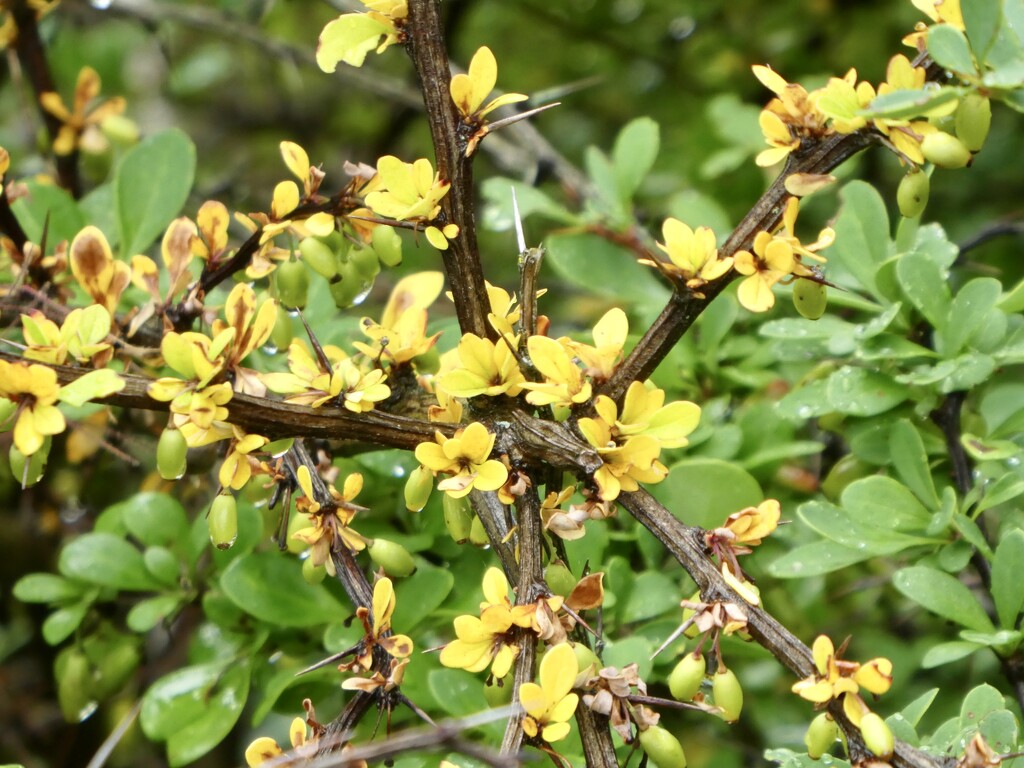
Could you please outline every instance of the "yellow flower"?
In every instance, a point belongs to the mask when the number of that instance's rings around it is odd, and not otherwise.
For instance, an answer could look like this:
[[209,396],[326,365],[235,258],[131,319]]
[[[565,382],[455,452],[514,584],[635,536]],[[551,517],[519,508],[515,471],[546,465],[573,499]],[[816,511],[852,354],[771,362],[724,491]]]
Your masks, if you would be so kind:
[[67,425],[64,416],[56,406],[61,388],[57,380],[56,372],[44,365],[6,362],[0,359],[0,397],[7,399],[0,401],[0,429],[6,431],[12,418],[14,419],[13,434],[14,444],[23,455],[29,456],[40,450],[46,437],[62,433]]
[[376,369],[365,372],[338,348],[330,346],[323,348],[324,353],[331,365],[330,371],[324,371],[319,363],[313,359],[301,339],[294,339],[289,348],[288,361],[290,373],[276,373],[264,374],[260,377],[268,389],[279,394],[286,394],[285,401],[317,408],[333,400],[343,404],[345,408],[356,413],[364,413],[374,409],[375,404],[389,398],[391,391],[387,384],[383,383],[386,376],[384,370]]
[[628,336],[628,320],[624,311],[618,308],[614,308],[605,313],[594,327],[592,334],[594,342],[593,346],[567,338],[558,339],[561,343],[580,360],[584,367],[584,373],[593,379],[605,380],[610,377],[621,359],[624,346]]
[[115,260],[105,235],[96,227],[90,225],[81,230],[72,241],[69,251],[69,260],[72,272],[77,281],[95,303],[100,304],[112,314],[116,308],[120,297],[130,281],[131,271],[128,264]]
[[[318,735],[315,728],[311,730],[311,734],[307,735],[307,721],[300,717],[295,717],[292,722],[289,729],[289,736],[292,748],[297,758],[311,758],[315,755],[318,748]],[[279,744],[272,737],[259,737],[249,744],[245,752],[245,759],[249,768],[256,768],[266,762],[273,761],[275,765],[281,764],[278,760],[284,753]]]
[[296,502],[296,509],[308,514],[313,525],[296,531],[291,537],[307,544],[310,548],[309,556],[315,566],[324,565],[327,572],[333,577],[336,573],[331,553],[343,545],[356,552],[365,548],[366,542],[362,536],[349,527],[356,514],[364,509],[351,502],[363,488],[362,474],[354,473],[346,478],[341,494],[331,485],[327,486],[331,499],[322,505],[314,496],[312,480],[309,468],[302,464],[296,473],[298,482],[304,496]]
[[101,305],[95,304],[88,307],[75,309],[70,312],[59,327],[37,310],[22,315],[23,331],[27,347],[24,353],[24,358],[59,365],[64,364],[69,356],[77,362],[104,365],[111,357],[112,345],[105,341],[110,332],[111,320],[109,312]]
[[73,109],[69,110],[58,93],[50,91],[40,94],[40,102],[44,110],[61,121],[62,125],[53,144],[53,152],[58,155],[69,155],[80,146],[83,132],[90,126],[96,126],[110,116],[122,113],[127,105],[123,97],[108,98],[89,109],[90,104],[99,95],[101,84],[98,74],[90,67],[83,67],[78,74],[73,101]]
[[635,382],[630,385],[624,398],[622,412],[618,414],[614,402],[605,396],[600,396],[595,403],[595,410],[610,424],[615,424],[617,436],[645,435],[657,439],[662,448],[678,448],[688,445],[687,437],[699,425],[700,407],[689,401],[676,401],[664,406],[665,392],[649,383]]
[[443,286],[443,273],[436,271],[427,271],[409,275],[398,282],[392,291],[379,324],[370,318],[362,318],[360,325],[362,332],[375,343],[354,342],[354,346],[371,360],[387,360],[394,366],[403,364],[429,351],[435,345],[439,334],[427,337],[426,332],[428,318],[427,309],[439,296]]
[[839,658],[845,648],[845,643],[837,652],[828,636],[821,635],[816,638],[812,648],[816,672],[807,678],[792,685],[792,691],[807,700],[819,704],[843,698],[844,711],[853,723],[858,726],[864,713],[869,711],[858,691],[862,688],[875,695],[885,693],[892,684],[892,662],[880,656],[863,664],[843,660]]
[[473,488],[486,491],[498,490],[508,479],[508,470],[501,461],[489,458],[495,438],[481,423],[475,422],[457,432],[454,437],[448,438],[438,431],[435,436],[436,442],[425,442],[418,445],[415,452],[416,459],[436,475],[440,473],[453,475],[438,483],[438,489],[444,491],[454,498],[465,497]]
[[249,454],[260,449],[268,443],[269,439],[260,435],[248,434],[241,428],[231,425],[233,437],[226,456],[220,468],[218,478],[221,485],[225,488],[230,488],[237,491],[243,488],[252,476],[253,463],[259,464],[254,458],[250,459]]
[[863,128],[867,123],[867,119],[860,115],[860,111],[866,108],[875,97],[875,89],[867,82],[856,83],[856,70],[852,69],[842,78],[832,77],[825,87],[816,91],[811,94],[818,109],[831,120],[832,127],[840,133],[847,134]]
[[770,534],[777,528],[781,514],[781,508],[779,502],[773,499],[767,499],[756,507],[748,507],[730,515],[721,526],[713,532],[729,540],[732,545],[753,546],[760,544],[764,538]]
[[521,309],[517,304],[516,296],[500,287],[486,282],[490,311],[488,319],[492,327],[501,335],[509,339],[513,344],[517,343],[518,337],[514,330],[514,325],[519,322],[521,315]]
[[508,596],[508,581],[499,569],[492,567],[485,572],[483,586],[485,600],[480,605],[480,617],[465,615],[457,616],[453,622],[457,638],[445,646],[440,655],[442,665],[453,668],[461,668],[471,672],[478,672],[490,666],[493,678],[500,679],[507,675],[519,651],[512,630],[513,626],[532,629],[536,605],[511,606]]
[[628,438],[621,445],[612,438],[612,425],[602,419],[583,418],[579,420],[579,427],[584,436],[598,451],[604,463],[594,474],[594,480],[598,487],[600,498],[605,501],[611,501],[617,498],[621,491],[636,491],[639,487],[639,482],[656,483],[662,481],[668,474],[667,468],[657,460],[662,448],[657,439],[643,435]]
[[459,366],[438,378],[438,387],[455,396],[469,398],[481,395],[493,396],[506,395],[514,397],[522,391],[521,384],[526,381],[508,343],[516,343],[514,338],[507,343],[504,339],[496,342],[467,333],[460,340],[458,347]]
[[218,339],[226,332],[231,333],[231,343],[225,350],[224,369],[231,372],[235,390],[258,396],[265,396],[266,388],[254,370],[241,366],[242,361],[255,350],[266,343],[272,332],[277,319],[277,302],[272,299],[264,300],[257,309],[255,292],[247,283],[239,283],[232,290],[224,307],[225,321],[216,318],[212,325],[213,336]]
[[[372,625],[370,621],[370,612],[364,605],[357,608],[356,615],[364,625],[364,637],[357,646],[353,660],[339,666],[339,671],[371,672],[374,667],[374,647],[380,647],[394,660],[407,660],[414,650],[413,641],[406,635],[391,634],[391,618],[396,606],[396,600],[393,584],[390,579],[383,577],[374,584],[372,603]],[[371,679],[355,678],[344,681],[342,687],[349,690],[371,690],[382,686],[397,685],[404,674],[404,663],[396,665],[393,660],[387,679],[378,672]]]
[[772,99],[760,115],[759,121],[766,141],[771,148],[763,151],[756,157],[756,163],[763,167],[771,166],[783,160],[792,152],[800,147],[802,140],[820,138],[832,132],[831,128],[827,126],[827,117],[821,113],[806,90],[798,84],[791,84],[768,67],[755,65],[752,72],[770,90],[776,94],[777,98]]
[[[961,0],[911,0],[914,6],[928,17],[934,23],[945,23],[955,27],[961,31],[965,30],[961,7]],[[903,38],[903,43],[912,46],[923,52],[927,50],[927,25],[923,22],[918,22],[915,26],[915,32]]]
[[497,62],[492,52],[487,46],[482,46],[475,53],[470,63],[467,74],[458,74],[453,77],[450,84],[450,93],[458,110],[467,122],[480,122],[490,112],[505,105],[526,100],[527,95],[516,93],[508,93],[495,98],[482,107],[484,101],[494,88],[497,80]]
[[197,212],[196,221],[198,232],[198,236],[192,240],[190,244],[194,255],[204,261],[217,263],[227,249],[228,243],[228,229],[231,218],[227,209],[223,203],[213,200],[204,202]]
[[369,13],[344,14],[326,25],[319,38],[316,55],[317,64],[324,72],[334,72],[340,60],[356,68],[362,65],[367,54],[375,49],[378,54],[402,39],[402,31],[408,12],[406,0],[365,0],[364,4],[370,9]]
[[569,720],[575,712],[579,699],[578,695],[570,691],[579,672],[578,662],[571,646],[566,642],[553,647],[544,655],[539,668],[539,685],[532,682],[523,683],[519,689],[519,700],[526,712],[522,722],[524,734],[532,738],[539,734],[544,741],[551,742],[558,741],[566,737],[570,730]]
[[[441,180],[428,159],[422,158],[412,163],[406,163],[393,156],[387,155],[378,159],[377,174],[380,186],[366,195],[365,203],[377,215],[403,221],[412,221],[426,223],[434,220],[440,212],[440,201],[448,192],[450,182]],[[444,251],[448,246],[447,240],[458,236],[459,228],[453,222],[440,229],[434,226],[426,227],[425,234],[431,245]]]
[[658,247],[669,256],[670,262],[656,261],[646,261],[642,262],[656,267],[670,275],[677,275],[683,279],[690,288],[697,288],[724,275],[732,267],[733,257],[719,259],[714,232],[707,227],[702,226],[694,230],[682,222],[674,218],[668,218],[663,224],[662,231],[665,243],[657,243]]
[[531,361],[545,379],[544,383],[534,382],[524,382],[521,387],[530,390],[525,397],[530,404],[541,406],[547,405],[568,407],[572,405],[588,401],[592,393],[591,383],[584,378],[583,373],[573,361],[566,347],[560,342],[544,336],[531,336],[526,342]]

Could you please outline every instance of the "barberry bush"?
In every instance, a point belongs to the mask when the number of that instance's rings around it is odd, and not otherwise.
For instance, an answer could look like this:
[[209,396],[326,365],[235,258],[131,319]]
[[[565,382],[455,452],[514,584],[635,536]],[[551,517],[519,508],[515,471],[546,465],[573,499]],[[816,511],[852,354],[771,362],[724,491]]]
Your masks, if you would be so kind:
[[[4,759],[30,765],[286,765],[511,766],[539,758],[559,766],[873,766],[963,768],[1017,764],[1024,689],[1024,274],[1018,254],[1024,64],[1024,4],[1019,0],[927,0],[881,5],[865,20],[849,9],[809,3],[810,22],[752,3],[707,4],[687,15],[669,3],[535,5],[374,0],[341,9],[322,4],[3,0],[0,33],[9,66],[3,89],[0,218],[0,416],[6,569],[13,584],[0,625]],[[812,57],[819,35],[833,47]]]

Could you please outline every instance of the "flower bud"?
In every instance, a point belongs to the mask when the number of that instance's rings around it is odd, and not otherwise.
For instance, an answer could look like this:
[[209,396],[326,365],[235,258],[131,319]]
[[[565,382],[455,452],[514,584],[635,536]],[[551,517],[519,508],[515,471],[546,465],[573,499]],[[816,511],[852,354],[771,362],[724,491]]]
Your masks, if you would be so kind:
[[687,764],[685,754],[679,740],[668,731],[660,726],[654,725],[641,732],[639,738],[641,746],[647,754],[650,760],[659,768],[685,768]]
[[712,679],[712,692],[715,706],[719,707],[721,711],[721,717],[728,722],[734,722],[738,720],[743,706],[743,693],[740,683],[732,670],[719,667]]
[[906,218],[915,218],[921,215],[928,202],[930,187],[930,181],[928,175],[922,171],[915,169],[905,175],[898,186],[897,195],[897,202],[901,215]]
[[163,430],[159,439],[157,447],[157,468],[161,477],[166,480],[177,480],[185,474],[188,448],[186,440],[181,431],[175,428],[168,427]]
[[410,473],[405,485],[404,492],[405,503],[408,510],[412,512],[419,512],[424,508],[428,501],[433,488],[433,477],[431,472],[423,465],[417,467]]
[[810,320],[818,320],[824,313],[827,306],[827,287],[823,284],[807,279],[798,279],[793,286],[792,296],[794,305],[798,313],[803,317]]
[[322,565],[318,566],[314,564],[311,557],[307,557],[302,562],[302,575],[306,582],[312,585],[316,585],[322,582],[326,576],[326,568]]
[[445,525],[450,535],[455,542],[461,544],[466,542],[470,537],[474,519],[469,500],[465,497],[456,499],[445,493],[442,498],[442,505]]
[[553,594],[563,597],[568,597],[577,583],[576,579],[566,565],[559,560],[548,565],[545,570],[545,579],[548,586]]
[[706,661],[701,653],[686,653],[669,675],[668,683],[672,696],[679,701],[691,701],[699,690],[706,675]]
[[304,309],[308,298],[309,280],[308,270],[302,262],[294,260],[289,260],[280,264],[275,271],[275,284],[277,291],[277,297],[281,305],[288,309]]
[[225,493],[217,496],[212,503],[207,519],[210,538],[212,543],[219,549],[229,549],[237,538],[237,510],[235,498],[231,493]]
[[416,565],[412,556],[405,547],[395,542],[380,538],[376,538],[369,545],[367,550],[371,560],[384,570],[387,575],[397,577],[406,577],[412,574],[416,569]]
[[811,723],[805,735],[804,740],[809,756],[813,759],[818,759],[830,749],[838,737],[838,726],[828,713],[822,712]]
[[887,758],[894,752],[894,736],[890,728],[878,714],[873,712],[868,712],[861,717],[860,730],[866,746],[874,754],[880,757]]
[[472,545],[479,547],[485,547],[490,545],[490,541],[482,522],[478,515],[473,515],[471,521],[469,533],[469,540]]
[[965,96],[957,109],[955,123],[956,135],[968,150],[972,152],[978,152],[983,146],[989,132],[991,121],[991,106],[990,99],[977,92],[973,92]]
[[960,140],[948,133],[938,131],[925,135],[921,143],[921,151],[926,159],[941,168],[954,169],[965,167],[971,158],[971,153]]
[[333,249],[322,240],[313,236],[303,238],[299,245],[299,251],[302,257],[302,261],[311,269],[318,274],[329,280],[338,274],[338,264],[337,257]]
[[388,267],[394,267],[400,264],[402,260],[402,239],[394,228],[387,226],[376,226],[372,234],[372,245],[378,256],[381,263]]

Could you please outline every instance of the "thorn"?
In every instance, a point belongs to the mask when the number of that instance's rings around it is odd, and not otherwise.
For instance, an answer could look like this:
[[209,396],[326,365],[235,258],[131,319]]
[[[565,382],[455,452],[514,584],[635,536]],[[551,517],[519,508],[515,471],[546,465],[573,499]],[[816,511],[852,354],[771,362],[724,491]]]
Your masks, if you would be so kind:
[[515,188],[511,186],[512,201],[518,248],[520,254],[524,254],[527,249],[520,212],[518,206]]

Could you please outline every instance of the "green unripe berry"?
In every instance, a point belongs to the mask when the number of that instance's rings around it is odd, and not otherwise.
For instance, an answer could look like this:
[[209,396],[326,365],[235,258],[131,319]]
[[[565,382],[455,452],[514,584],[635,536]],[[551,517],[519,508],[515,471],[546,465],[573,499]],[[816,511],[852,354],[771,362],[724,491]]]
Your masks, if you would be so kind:
[[818,759],[831,749],[838,736],[838,726],[828,713],[822,712],[813,720],[805,734],[804,741],[809,756],[814,759]]
[[106,116],[100,123],[100,129],[104,136],[112,142],[125,147],[133,145],[139,141],[140,131],[136,122],[127,116],[119,114]]
[[414,358],[414,363],[417,371],[421,373],[438,373],[440,366],[440,353],[435,344],[426,352]]
[[13,443],[9,451],[9,459],[11,471],[14,478],[24,489],[36,484],[43,476],[48,458],[52,438],[47,436],[39,450],[29,456],[25,456]]
[[647,754],[650,760],[659,768],[685,768],[687,764],[686,758],[682,746],[676,737],[662,727],[656,725],[649,727],[640,733],[639,738],[641,746]]
[[495,680],[489,685],[484,685],[484,697],[490,707],[494,708],[506,706],[511,703],[512,695],[515,684],[511,675],[507,675],[506,677],[500,680]]
[[62,712],[67,722],[78,722],[88,716],[94,707],[94,699],[92,693],[92,672],[89,661],[85,654],[76,648],[69,648],[60,654],[55,663],[55,667],[58,689],[58,701]]
[[792,295],[794,305],[798,313],[803,317],[810,320],[817,320],[823,315],[827,307],[827,287],[823,284],[807,279],[798,279],[794,285]]
[[553,594],[563,597],[568,597],[576,585],[577,581],[569,569],[559,560],[548,565],[545,570],[545,579],[548,586]]
[[897,202],[901,215],[906,218],[917,218],[922,214],[928,202],[930,189],[930,182],[928,174],[919,170],[912,170],[902,178],[897,190]]
[[185,474],[188,448],[186,439],[180,430],[168,427],[163,430],[158,441],[157,450],[157,468],[161,477],[166,480],[177,480]]
[[947,133],[939,131],[925,135],[921,143],[921,151],[926,159],[941,168],[954,169],[965,167],[971,159],[971,153],[959,139]]
[[336,276],[338,272],[338,260],[335,251],[320,238],[311,236],[303,239],[299,245],[299,251],[302,257],[302,261],[311,269],[328,280]]
[[449,534],[456,543],[461,544],[470,539],[475,519],[469,500],[465,497],[459,498],[454,498],[445,493],[442,498],[442,503],[444,522]]
[[277,292],[277,297],[281,305],[288,309],[304,309],[308,298],[309,278],[308,270],[302,262],[294,260],[289,260],[280,264],[275,271],[275,284]]
[[348,259],[350,264],[355,268],[356,272],[361,279],[370,285],[380,271],[380,261],[374,249],[370,247],[364,246],[362,247],[355,247],[350,250]]
[[721,717],[728,722],[734,722],[738,720],[743,706],[743,692],[739,680],[732,670],[720,667],[712,677],[712,692],[715,706],[719,707],[721,711]]
[[990,99],[977,92],[973,92],[965,96],[958,108],[956,114],[956,135],[968,150],[972,152],[978,152],[983,146],[988,135],[991,123],[991,106]]
[[419,512],[426,506],[433,488],[433,477],[431,472],[423,466],[417,466],[410,474],[405,484],[404,493],[406,508],[412,512]]
[[280,303],[277,308],[277,316],[270,337],[270,344],[278,351],[286,351],[290,345],[294,335],[294,331],[292,319],[288,312]]
[[307,550],[309,544],[299,539],[295,538],[294,534],[299,531],[310,526],[310,518],[304,514],[295,513],[289,515],[285,545],[288,551],[294,554],[299,554]]
[[469,540],[472,545],[479,547],[485,547],[490,545],[490,541],[482,522],[478,515],[473,515],[471,522],[469,533]]
[[371,560],[384,570],[387,575],[401,578],[411,575],[416,569],[416,565],[412,556],[405,547],[395,542],[380,538],[376,538],[367,548]]
[[385,226],[377,226],[373,231],[371,240],[373,248],[382,264],[387,267],[394,267],[400,264],[402,260],[402,239],[393,227]]
[[576,657],[578,668],[581,674],[590,670],[590,674],[596,674],[597,670],[601,669],[603,665],[597,655],[588,646],[578,641],[571,646]]
[[[352,307],[356,299],[364,287],[357,277],[353,276],[349,277],[346,273],[346,268],[342,267],[338,274],[341,279],[336,279],[328,285],[333,300],[337,308],[342,309],[346,309]],[[350,268],[348,272],[354,272]]]
[[327,574],[326,569],[323,565],[315,566],[311,557],[307,557],[302,562],[302,574],[305,581],[312,585],[316,585],[324,581]]
[[207,519],[210,538],[212,543],[219,549],[225,550],[231,547],[237,538],[237,508],[234,496],[230,493],[217,495],[212,504]]
[[892,755],[894,748],[894,736],[890,728],[878,714],[873,712],[868,712],[861,717],[860,730],[866,746],[875,755],[883,758],[887,758]]
[[692,701],[698,692],[706,676],[706,663],[702,654],[686,653],[669,675],[668,684],[672,696],[679,701]]

